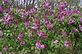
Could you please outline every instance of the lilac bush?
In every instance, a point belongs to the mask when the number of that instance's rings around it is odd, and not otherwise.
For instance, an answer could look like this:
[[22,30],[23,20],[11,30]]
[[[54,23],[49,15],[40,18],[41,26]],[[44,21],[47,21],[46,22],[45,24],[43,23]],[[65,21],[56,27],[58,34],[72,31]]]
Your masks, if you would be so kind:
[[3,3],[0,4],[0,41],[1,39],[0,44],[0,51],[4,54],[79,54],[77,53],[81,54],[82,52],[81,53],[82,46],[81,48],[82,42],[81,43],[82,35],[82,17],[81,17],[82,15],[81,10],[77,8],[78,9],[73,9],[69,10],[68,7],[69,4],[65,2],[60,2],[56,5],[53,4],[53,3],[46,0],[45,0],[39,4],[41,5],[37,7],[39,8],[36,8],[33,6],[27,9],[23,9],[17,8],[13,6],[13,2],[9,2],[9,0],[3,0]]

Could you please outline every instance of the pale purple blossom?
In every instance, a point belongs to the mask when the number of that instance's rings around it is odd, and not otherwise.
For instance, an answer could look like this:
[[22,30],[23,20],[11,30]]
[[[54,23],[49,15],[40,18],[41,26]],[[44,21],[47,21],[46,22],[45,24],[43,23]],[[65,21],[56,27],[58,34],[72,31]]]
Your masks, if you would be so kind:
[[26,20],[25,23],[25,27],[28,28],[30,24],[29,20]]
[[58,45],[59,41],[57,40],[56,39],[53,43],[56,45]]
[[82,18],[79,19],[82,24]]
[[23,34],[21,33],[19,33],[17,39],[18,40],[20,40],[23,36]]
[[46,24],[47,30],[50,30],[51,28],[51,22],[50,22]]
[[70,18],[68,22],[68,25],[70,25],[74,23],[75,22],[73,18]]
[[11,5],[8,11],[8,15],[10,15],[13,9]]
[[0,12],[3,12],[4,10],[1,4],[0,6]]
[[8,0],[4,0],[4,3],[7,4],[8,2]]
[[76,8],[75,13],[80,14],[80,10],[78,8],[77,10]]
[[72,44],[71,43],[70,41],[66,40],[64,41],[64,45],[66,48],[70,48]]
[[82,26],[80,26],[80,30],[82,33]]
[[7,50],[7,47],[5,47],[3,48],[4,52],[7,52],[8,48]]
[[37,49],[44,49],[45,47],[45,45],[40,43],[40,41],[37,41],[36,44]]
[[38,18],[34,18],[35,23],[34,21],[32,29],[39,29],[40,27],[40,20]]
[[62,11],[66,8],[67,4],[68,3],[60,2],[58,5],[58,10],[61,11]]
[[75,28],[74,27],[73,32],[78,32],[78,30],[79,29]]
[[22,47],[25,43],[25,41],[21,41],[20,44]]
[[37,33],[39,37],[46,38],[47,34],[44,32],[38,30]]
[[42,5],[43,9],[44,9],[48,8],[49,4],[50,3],[46,0],[44,0]]
[[30,38],[33,38],[33,36],[34,35],[30,34]]
[[12,19],[11,15],[8,15],[3,17],[4,18],[3,22],[4,20],[4,24],[11,25],[12,21]]

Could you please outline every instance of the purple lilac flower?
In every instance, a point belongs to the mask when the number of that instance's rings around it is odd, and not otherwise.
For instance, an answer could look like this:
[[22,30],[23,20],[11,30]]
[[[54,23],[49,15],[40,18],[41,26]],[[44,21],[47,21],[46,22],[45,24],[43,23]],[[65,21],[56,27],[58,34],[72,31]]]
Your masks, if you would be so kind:
[[58,19],[59,22],[62,22],[65,17],[66,16],[62,16],[61,18],[61,15]]
[[4,16],[4,24],[11,25],[12,21],[12,19],[11,15],[7,15],[9,16]]
[[64,18],[68,15],[69,15],[68,11],[64,11],[66,10],[59,12],[58,17],[58,21],[61,22],[62,22]]
[[59,41],[57,40],[56,39],[53,43],[56,45],[58,45]]
[[82,24],[82,18],[79,19]]
[[8,15],[10,15],[13,9],[11,5],[8,11]]
[[75,13],[80,14],[80,10],[78,8],[77,10],[76,8]]
[[21,41],[20,44],[22,47],[25,43],[25,41]]
[[44,9],[48,8],[49,4],[49,2],[45,0],[43,2],[42,8],[43,6],[43,10]]
[[76,32],[78,32],[78,30],[79,29],[75,28],[73,30],[74,34]]
[[69,16],[72,14],[71,11],[67,10],[65,10],[66,15]]
[[74,23],[75,22],[73,18],[70,18],[68,22],[68,25],[70,25]]
[[47,23],[49,24],[46,24],[47,30],[50,30],[51,28],[51,22]]
[[4,10],[1,4],[0,6],[0,12],[3,12]]
[[34,19],[35,21],[33,24],[32,30],[33,29],[39,29],[40,27],[40,20],[36,18]]
[[30,38],[33,38],[33,36],[34,35],[30,34]]
[[25,27],[28,28],[30,24],[29,20],[26,20],[25,23]]
[[50,31],[51,26],[51,22],[47,19],[44,19],[44,23],[48,31],[49,29]]
[[38,27],[33,25],[32,28],[32,29],[36,29],[34,30],[38,29]]
[[44,49],[45,47],[45,45],[40,43],[40,41],[37,41],[36,44],[37,49]]
[[27,14],[28,15],[35,13],[37,10],[35,8],[31,8],[26,12]]
[[17,38],[17,40],[20,40],[23,36],[22,32],[21,34],[20,32]]
[[58,5],[58,10],[61,11],[65,9],[67,5],[66,3],[60,2]]
[[5,47],[3,48],[4,52],[7,52],[7,47]]
[[4,3],[7,4],[8,2],[8,0],[4,0]]
[[35,24],[36,26],[40,26],[40,20],[37,18],[33,19],[35,20]]
[[54,4],[49,3],[51,4],[48,6],[49,10],[53,11]]
[[37,31],[38,36],[44,38],[46,38],[47,34],[46,36],[46,33],[39,31]]
[[80,26],[80,30],[82,33],[82,26]]
[[71,46],[71,42],[67,40],[64,41],[64,45],[66,48],[70,48]]

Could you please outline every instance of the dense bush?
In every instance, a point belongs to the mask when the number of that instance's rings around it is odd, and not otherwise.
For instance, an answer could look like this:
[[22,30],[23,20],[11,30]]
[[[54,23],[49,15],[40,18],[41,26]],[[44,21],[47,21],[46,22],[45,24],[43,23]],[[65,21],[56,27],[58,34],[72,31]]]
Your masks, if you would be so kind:
[[2,54],[7,54],[11,53],[12,54],[12,53],[17,54],[26,54],[24,53],[29,54],[81,54],[82,46],[81,48],[82,42],[82,14],[80,10],[81,9],[71,9],[71,11],[68,7],[69,4],[68,3],[60,2],[55,6],[54,4],[45,0],[41,3],[39,4],[41,5],[37,7],[39,8],[31,7],[27,10],[25,9],[21,9],[13,7],[13,3],[11,3],[7,0],[4,0],[2,4],[0,4],[0,51],[4,53]]

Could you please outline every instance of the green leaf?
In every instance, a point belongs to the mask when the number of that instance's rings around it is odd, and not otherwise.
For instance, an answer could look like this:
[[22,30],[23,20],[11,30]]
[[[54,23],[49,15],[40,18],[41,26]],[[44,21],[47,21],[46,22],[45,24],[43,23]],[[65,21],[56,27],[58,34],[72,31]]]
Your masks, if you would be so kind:
[[52,19],[55,17],[53,16],[48,17],[51,19]]
[[2,15],[4,14],[0,13],[0,17],[4,16]]

